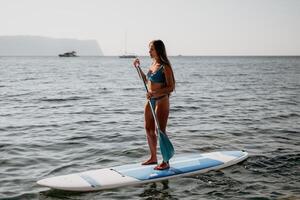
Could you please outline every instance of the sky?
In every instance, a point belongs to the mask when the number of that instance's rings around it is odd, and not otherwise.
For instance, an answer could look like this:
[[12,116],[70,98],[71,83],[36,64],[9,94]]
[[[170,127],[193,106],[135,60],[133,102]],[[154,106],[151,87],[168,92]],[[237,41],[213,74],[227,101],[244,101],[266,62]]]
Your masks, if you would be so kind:
[[90,39],[97,40],[105,55],[119,55],[125,52],[125,37],[127,42],[127,52],[134,53],[138,55],[148,55],[148,45],[151,40],[158,39],[163,40],[166,46],[168,55],[300,55],[300,0],[0,0],[0,36],[14,35],[25,35],[44,36],[57,38]]

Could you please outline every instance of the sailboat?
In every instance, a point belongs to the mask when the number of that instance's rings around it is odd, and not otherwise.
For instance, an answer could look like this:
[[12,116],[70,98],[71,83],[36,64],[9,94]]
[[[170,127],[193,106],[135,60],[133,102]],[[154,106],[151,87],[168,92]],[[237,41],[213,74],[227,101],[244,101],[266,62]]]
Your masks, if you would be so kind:
[[137,58],[137,56],[132,54],[123,54],[125,55],[120,55],[119,58]]
[[127,35],[125,32],[125,53],[124,54],[119,56],[119,58],[137,58],[137,56],[133,54],[128,54],[127,51]]

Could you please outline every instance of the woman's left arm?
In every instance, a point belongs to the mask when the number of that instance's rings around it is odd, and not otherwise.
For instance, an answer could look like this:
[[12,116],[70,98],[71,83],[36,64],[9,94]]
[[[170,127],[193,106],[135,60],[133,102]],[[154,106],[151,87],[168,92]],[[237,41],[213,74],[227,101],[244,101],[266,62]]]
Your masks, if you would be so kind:
[[163,88],[156,90],[153,94],[154,97],[158,97],[164,95],[169,94],[174,91],[175,85],[174,81],[173,76],[172,70],[170,66],[166,65],[165,67],[164,65],[164,71],[166,82],[165,88],[164,86]]

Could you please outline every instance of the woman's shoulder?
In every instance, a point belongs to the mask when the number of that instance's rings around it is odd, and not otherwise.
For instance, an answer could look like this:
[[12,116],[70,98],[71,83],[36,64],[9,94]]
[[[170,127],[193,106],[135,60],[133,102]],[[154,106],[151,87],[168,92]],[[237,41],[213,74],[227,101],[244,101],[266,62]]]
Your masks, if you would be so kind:
[[162,69],[163,67],[164,71],[171,71],[172,70],[170,65],[166,64],[162,64]]

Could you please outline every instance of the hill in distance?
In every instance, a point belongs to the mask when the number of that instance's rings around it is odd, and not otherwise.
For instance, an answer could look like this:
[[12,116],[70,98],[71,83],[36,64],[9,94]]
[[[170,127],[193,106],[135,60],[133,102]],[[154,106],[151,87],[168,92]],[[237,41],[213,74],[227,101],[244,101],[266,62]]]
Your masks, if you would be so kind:
[[57,56],[60,54],[71,51],[76,51],[78,56],[103,56],[103,53],[97,41],[95,40],[89,40],[67,39],[60,39],[47,37],[35,36],[0,36],[0,56]]

